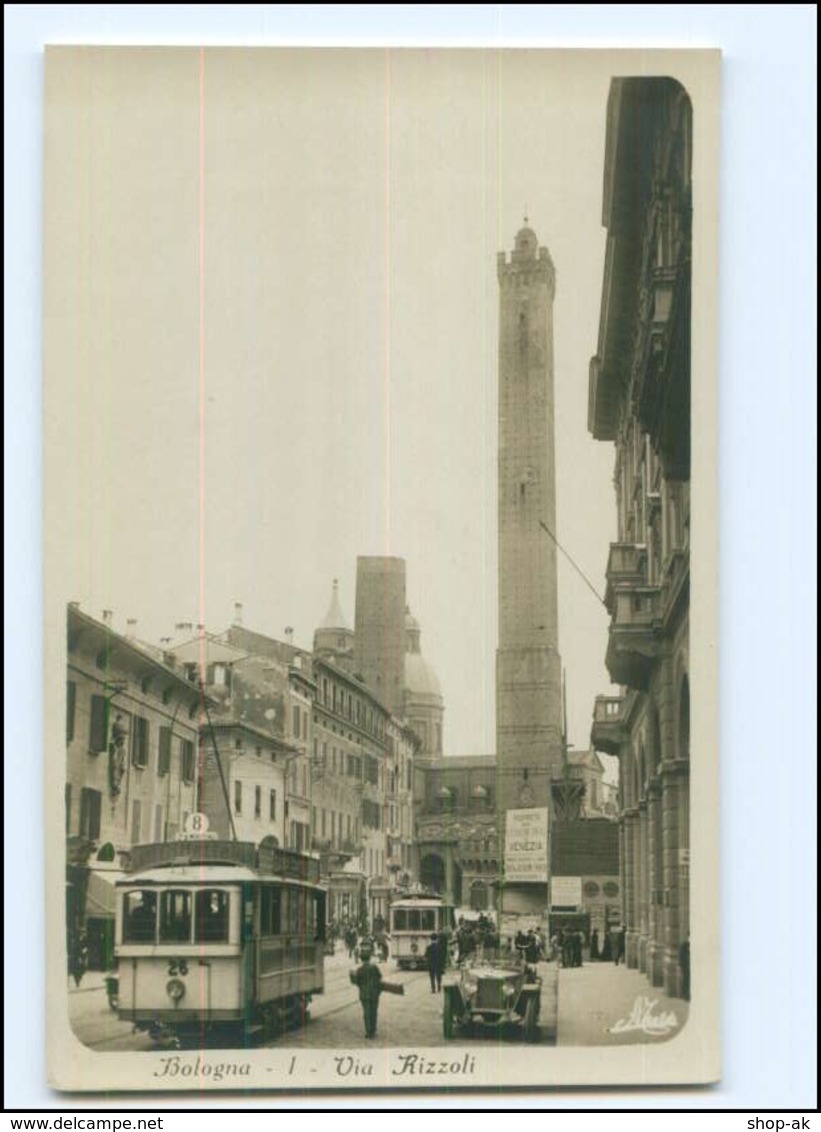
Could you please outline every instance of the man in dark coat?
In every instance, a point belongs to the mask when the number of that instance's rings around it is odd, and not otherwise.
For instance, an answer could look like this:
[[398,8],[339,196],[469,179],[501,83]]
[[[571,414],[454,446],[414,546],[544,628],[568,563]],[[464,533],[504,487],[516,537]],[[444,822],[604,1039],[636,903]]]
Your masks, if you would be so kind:
[[360,946],[360,966],[354,971],[350,972],[351,982],[359,988],[359,996],[363,1011],[365,1038],[370,1039],[376,1037],[376,1031],[379,999],[382,989],[382,976],[378,967],[371,963],[372,951],[370,944],[363,942]]
[[622,927],[616,930],[614,938],[614,962],[616,966],[624,959],[625,953],[625,945],[626,929]]
[[446,932],[443,930],[438,933],[438,941],[440,952],[440,968],[441,972],[445,972],[448,968],[449,952],[449,940]]
[[599,938],[597,929],[594,929],[591,935],[590,950],[590,957],[591,961],[599,960]]
[[441,947],[439,938],[435,932],[430,936],[430,941],[426,949],[425,955],[431,986],[431,994],[441,990],[443,962]]

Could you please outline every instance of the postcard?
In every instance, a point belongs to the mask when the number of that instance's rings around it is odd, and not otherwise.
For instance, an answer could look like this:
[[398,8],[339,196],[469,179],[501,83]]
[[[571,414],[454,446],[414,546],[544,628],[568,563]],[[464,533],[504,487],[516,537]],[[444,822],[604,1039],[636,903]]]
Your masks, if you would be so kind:
[[717,563],[717,310],[720,53],[706,50],[145,47],[57,46],[46,48],[43,242],[47,909],[49,1085],[75,1093],[471,1089],[711,1083],[719,1078]]

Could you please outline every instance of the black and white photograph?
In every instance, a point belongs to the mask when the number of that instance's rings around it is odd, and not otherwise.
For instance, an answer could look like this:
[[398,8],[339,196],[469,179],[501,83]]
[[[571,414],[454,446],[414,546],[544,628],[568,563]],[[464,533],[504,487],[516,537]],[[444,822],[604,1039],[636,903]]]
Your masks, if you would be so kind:
[[717,529],[718,166],[721,53],[713,50],[157,47],[68,45],[46,49],[43,232],[45,615],[48,872],[49,1083],[59,1090],[389,1089],[702,1084],[719,1080]]

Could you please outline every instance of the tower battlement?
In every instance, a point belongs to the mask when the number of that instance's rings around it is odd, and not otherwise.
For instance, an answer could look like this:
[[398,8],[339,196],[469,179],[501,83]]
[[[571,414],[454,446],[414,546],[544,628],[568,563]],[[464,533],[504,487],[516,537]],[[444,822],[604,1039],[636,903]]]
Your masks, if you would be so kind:
[[534,280],[546,283],[551,299],[555,294],[555,283],[556,275],[555,266],[549,251],[545,246],[539,247],[534,234],[532,243],[523,241],[519,247],[519,237],[517,237],[517,245],[511,253],[502,251],[497,254],[497,277],[500,285],[513,281]]

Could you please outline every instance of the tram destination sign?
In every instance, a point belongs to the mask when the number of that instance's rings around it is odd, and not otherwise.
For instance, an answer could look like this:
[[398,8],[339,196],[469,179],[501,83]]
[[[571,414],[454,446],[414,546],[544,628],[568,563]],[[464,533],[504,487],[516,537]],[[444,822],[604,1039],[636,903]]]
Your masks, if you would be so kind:
[[548,866],[548,808],[530,808],[517,810],[509,810],[506,815],[504,871],[506,882],[521,882],[546,883]]

